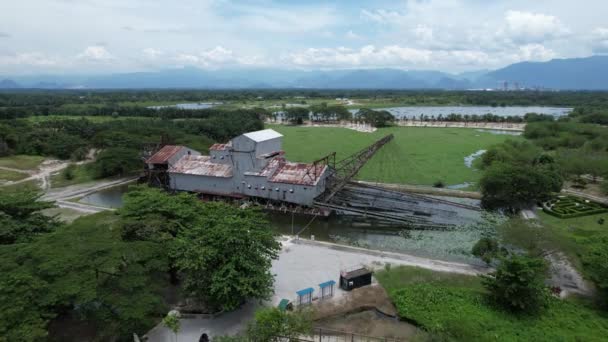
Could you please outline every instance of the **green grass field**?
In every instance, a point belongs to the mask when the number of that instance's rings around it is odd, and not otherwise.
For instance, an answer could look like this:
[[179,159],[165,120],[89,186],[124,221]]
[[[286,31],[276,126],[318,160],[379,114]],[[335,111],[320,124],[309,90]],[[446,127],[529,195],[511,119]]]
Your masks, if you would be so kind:
[[75,165],[73,171],[73,175],[72,179],[67,179],[64,175],[65,170],[52,175],[51,178],[51,187],[56,188],[68,186],[93,181],[94,177],[93,173],[89,164],[83,165]]
[[37,168],[40,163],[46,158],[41,156],[17,155],[12,156],[0,158],[0,166],[17,169],[24,170],[29,170]]
[[415,322],[431,334],[429,340],[446,341],[603,341],[608,334],[608,315],[584,304],[583,301],[551,299],[547,308],[537,316],[518,316],[494,307],[485,300],[485,291],[477,277],[435,272],[413,267],[399,267],[377,272],[375,277],[387,291],[402,318]]
[[486,149],[507,139],[522,139],[517,137],[480,132],[474,129],[448,128],[393,127],[380,129],[373,133],[361,133],[349,129],[325,127],[303,127],[276,125],[268,126],[278,131],[284,135],[283,147],[289,160],[309,162],[319,158],[332,151],[337,152],[337,161],[371,144],[385,135],[391,133],[395,134],[395,139],[380,150],[361,171],[358,178],[364,180],[391,183],[431,185],[436,181],[441,180],[449,186],[466,182],[477,182],[481,173],[464,165],[464,158],[482,149]]
[[0,169],[0,182],[3,181],[15,181],[23,179],[29,176],[27,174],[18,172]]

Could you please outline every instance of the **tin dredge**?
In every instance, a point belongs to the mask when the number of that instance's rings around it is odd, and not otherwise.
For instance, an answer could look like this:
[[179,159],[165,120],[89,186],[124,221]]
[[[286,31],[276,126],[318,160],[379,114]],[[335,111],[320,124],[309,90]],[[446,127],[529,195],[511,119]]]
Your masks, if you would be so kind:
[[394,138],[392,134],[386,136],[358,152],[336,163],[336,152],[331,153],[311,163],[287,162],[282,146],[282,134],[270,129],[242,134],[225,144],[215,144],[210,147],[208,156],[184,146],[165,145],[147,158],[143,181],[170,191],[184,191],[197,193],[202,200],[233,200],[245,205],[259,205],[269,210],[323,216],[333,213],[366,218],[416,229],[448,229],[454,226],[454,219],[458,214],[454,209],[480,210],[476,207],[425,196],[388,190],[380,187],[358,184],[351,181],[376,152]]

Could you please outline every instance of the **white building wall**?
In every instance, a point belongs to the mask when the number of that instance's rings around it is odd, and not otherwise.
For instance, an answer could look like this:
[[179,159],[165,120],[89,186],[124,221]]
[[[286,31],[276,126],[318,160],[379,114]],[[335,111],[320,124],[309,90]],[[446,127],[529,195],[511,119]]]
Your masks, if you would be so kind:
[[233,193],[233,178],[217,177],[213,177],[197,175],[173,173],[169,173],[171,188],[175,190],[197,192],[207,192],[217,194],[229,195]]

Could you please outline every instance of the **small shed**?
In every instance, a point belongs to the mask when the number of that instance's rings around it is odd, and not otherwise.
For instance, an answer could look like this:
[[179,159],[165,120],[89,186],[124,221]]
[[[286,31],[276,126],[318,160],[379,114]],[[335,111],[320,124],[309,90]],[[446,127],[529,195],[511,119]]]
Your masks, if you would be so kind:
[[311,288],[307,288],[296,292],[297,296],[297,304],[300,305],[304,305],[312,303],[312,295],[315,289]]
[[320,284],[319,285],[321,292],[321,299],[325,299],[328,298],[333,297],[334,293],[335,281],[331,280]]
[[341,271],[340,278],[340,288],[346,291],[350,291],[356,288],[362,287],[368,285],[372,284],[372,271],[364,267],[360,267],[352,270],[345,271]]

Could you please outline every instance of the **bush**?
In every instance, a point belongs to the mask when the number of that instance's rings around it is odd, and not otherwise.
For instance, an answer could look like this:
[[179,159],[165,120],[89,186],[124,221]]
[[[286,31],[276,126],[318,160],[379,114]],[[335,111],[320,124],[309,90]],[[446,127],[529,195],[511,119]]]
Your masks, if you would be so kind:
[[489,292],[489,297],[491,301],[504,308],[510,311],[526,313],[536,313],[542,309],[547,304],[547,290],[544,284],[547,266],[543,259],[517,255],[513,255],[508,258],[503,259],[493,274],[482,276],[484,286]]
[[69,164],[63,171],[62,169],[61,176],[66,180],[73,180],[75,176],[75,172],[76,166],[73,164]]
[[443,188],[445,187],[445,183],[441,180],[438,180],[433,183],[433,187],[438,188]]
[[489,264],[497,257],[501,254],[501,252],[498,241],[492,238],[484,237],[479,240],[472,248],[472,254],[480,258],[485,262]]
[[139,154],[137,150],[117,147],[118,148],[109,148],[100,152],[96,160],[93,165],[93,169],[95,178],[102,178],[116,176],[123,176],[137,171],[142,168],[142,163],[139,159]]

